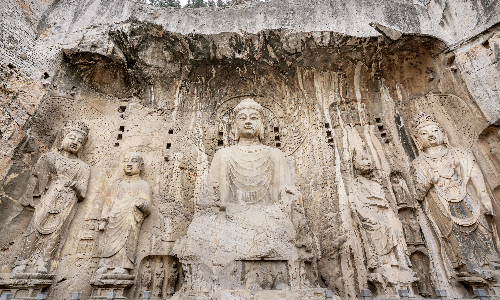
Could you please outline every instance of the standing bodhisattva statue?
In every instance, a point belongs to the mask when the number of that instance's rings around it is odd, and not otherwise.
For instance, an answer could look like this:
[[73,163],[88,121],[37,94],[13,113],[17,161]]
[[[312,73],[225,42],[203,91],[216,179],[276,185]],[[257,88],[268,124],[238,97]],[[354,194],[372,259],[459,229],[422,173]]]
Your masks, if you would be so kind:
[[16,263],[13,273],[25,273],[27,267],[35,267],[34,272],[39,273],[47,273],[50,260],[54,259],[59,248],[62,237],[61,235],[69,225],[75,204],[85,198],[87,193],[87,187],[90,175],[89,166],[78,158],[78,154],[86,142],[88,137],[89,129],[83,121],[70,121],[65,123],[61,131],[62,141],[58,147],[59,151],[46,153],[39,158],[28,184],[27,201],[31,206],[34,202],[35,213],[25,234],[20,259]]
[[107,194],[102,212],[99,226],[99,230],[104,231],[99,250],[100,257],[101,257],[97,274],[103,274],[112,268],[112,274],[128,274],[134,268],[135,256],[139,232],[144,218],[149,215],[151,203],[151,189],[149,184],[140,178],[140,174],[143,169],[144,164],[141,154],[134,152],[130,152],[125,156],[124,163],[124,170],[125,176],[114,183],[109,190]]
[[415,118],[413,124],[417,145],[421,153],[419,157],[412,162],[413,171],[415,177],[416,199],[424,202],[424,210],[431,222],[438,231],[441,245],[444,249],[456,272],[460,272],[462,277],[471,277],[478,276],[490,281],[498,276],[494,270],[500,261],[494,241],[492,226],[484,215],[493,215],[491,199],[487,191],[483,176],[473,154],[468,150],[449,146],[447,138],[440,124],[432,117],[421,112]]

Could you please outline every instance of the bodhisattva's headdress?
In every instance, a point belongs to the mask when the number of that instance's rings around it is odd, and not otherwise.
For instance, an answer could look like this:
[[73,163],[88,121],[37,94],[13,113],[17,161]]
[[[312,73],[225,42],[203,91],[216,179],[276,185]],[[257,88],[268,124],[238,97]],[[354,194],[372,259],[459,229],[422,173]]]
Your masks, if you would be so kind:
[[84,140],[83,144],[87,143],[88,135],[90,130],[86,124],[83,121],[79,120],[71,120],[73,121],[68,121],[64,123],[63,127],[61,129],[61,142],[64,137],[71,132],[76,131],[84,135]]
[[[264,116],[263,107],[258,103],[251,98],[248,98],[244,99],[234,108],[233,113],[234,118],[233,122],[235,121],[238,114],[241,110],[246,109],[251,109],[255,110],[260,114],[261,120],[261,126],[259,129],[259,137],[260,141],[263,141],[264,137]],[[239,135],[237,131],[237,127],[235,126],[234,125],[234,130],[235,140],[238,141],[239,139]]]
[[139,168],[141,172],[144,171],[144,161],[142,155],[138,152],[128,152],[125,156],[125,157],[129,157],[133,156],[138,158],[139,162]]
[[448,139],[446,133],[440,123],[438,123],[434,117],[423,112],[424,111],[419,111],[419,112],[414,118],[412,122],[413,132],[415,142],[417,147],[419,151],[421,151],[423,147],[422,146],[419,139],[419,130],[423,127],[429,125],[436,125],[440,129],[443,134],[443,142],[448,146],[449,144]]

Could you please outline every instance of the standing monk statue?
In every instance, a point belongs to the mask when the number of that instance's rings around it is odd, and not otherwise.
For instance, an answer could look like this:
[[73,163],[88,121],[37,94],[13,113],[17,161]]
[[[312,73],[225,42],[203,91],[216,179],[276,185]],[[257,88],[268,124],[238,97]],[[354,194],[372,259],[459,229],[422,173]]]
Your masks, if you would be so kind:
[[88,137],[89,129],[83,121],[70,121],[65,123],[61,131],[62,142],[58,146],[58,151],[46,153],[39,158],[28,184],[27,203],[34,203],[35,213],[25,234],[20,259],[16,263],[13,273],[25,273],[27,267],[35,267],[35,273],[48,273],[47,268],[50,260],[54,259],[59,248],[62,234],[69,225],[73,214],[73,209],[78,201],[82,201],[86,196],[90,173],[89,166],[78,158],[78,154],[86,142]]
[[151,189],[149,184],[140,178],[140,174],[143,170],[144,164],[141,154],[134,152],[130,152],[125,156],[124,163],[124,169],[125,177],[116,181],[109,190],[106,197],[100,220],[99,230],[104,231],[100,246],[99,253],[101,257],[97,274],[105,274],[109,269],[113,269],[111,274],[129,274],[130,270],[134,268],[135,254],[140,228],[145,217],[149,215],[151,203]]
[[454,269],[463,278],[480,277],[486,280],[493,280],[498,276],[495,270],[500,260],[494,240],[492,226],[485,216],[493,214],[491,199],[487,191],[483,176],[473,154],[468,150],[449,146],[447,138],[440,124],[432,117],[421,112],[414,119],[413,125],[417,146],[422,154],[412,162],[416,191],[416,199],[423,202],[425,212],[438,234],[440,242]]

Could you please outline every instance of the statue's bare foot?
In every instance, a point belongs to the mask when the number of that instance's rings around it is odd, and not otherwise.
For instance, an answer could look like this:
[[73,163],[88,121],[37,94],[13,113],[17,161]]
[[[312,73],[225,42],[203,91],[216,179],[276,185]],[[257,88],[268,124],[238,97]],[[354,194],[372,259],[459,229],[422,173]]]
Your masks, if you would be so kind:
[[127,275],[128,273],[129,272],[125,269],[120,267],[115,268],[112,272],[112,274],[114,274]]
[[44,274],[48,273],[48,271],[45,266],[38,266],[37,269],[37,273]]
[[26,265],[20,265],[16,266],[14,269],[13,267],[12,273],[24,273],[26,268]]

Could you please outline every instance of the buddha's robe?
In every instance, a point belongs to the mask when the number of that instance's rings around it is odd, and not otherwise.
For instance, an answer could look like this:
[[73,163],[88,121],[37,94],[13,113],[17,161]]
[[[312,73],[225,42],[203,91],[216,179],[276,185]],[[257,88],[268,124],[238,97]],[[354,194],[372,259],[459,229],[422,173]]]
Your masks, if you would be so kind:
[[357,179],[358,189],[356,207],[356,211],[362,227],[365,252],[367,258],[368,268],[374,269],[384,265],[400,266],[402,268],[408,268],[409,264],[406,254],[406,243],[404,237],[402,225],[387,201],[381,185],[376,181],[360,176]]
[[284,153],[278,149],[263,145],[245,147],[237,146],[233,146],[219,150],[215,155],[212,162],[207,183],[208,187],[218,185],[220,193],[220,202],[223,205],[234,204],[255,204],[270,205],[278,202],[280,198],[280,189],[284,186],[291,186],[291,177],[287,162]]
[[[427,156],[423,154],[413,161],[412,165],[414,170],[416,185],[416,198],[421,201],[425,200],[424,210],[437,230],[447,254],[454,267],[466,266],[469,271],[493,261],[497,262],[500,260],[493,242],[492,231],[484,215],[485,210],[482,206],[475,187],[471,179],[472,172],[481,172],[475,161],[473,154],[469,150],[451,147],[434,157]],[[432,175],[435,171],[439,176],[439,180],[436,184],[432,184]]]
[[[36,165],[30,181],[34,188],[33,192],[27,198],[35,197],[35,212],[27,231],[25,233],[23,248],[21,255],[22,259],[29,259],[33,261],[43,259],[45,262],[54,257],[59,247],[62,232],[66,229],[70,222],[73,214],[73,210],[77,201],[82,200],[86,197],[87,187],[90,174],[89,165],[76,158],[68,158],[57,152],[51,152],[41,156]],[[75,189],[65,185],[72,181],[77,181],[79,188],[79,193]],[[29,198],[28,203],[34,201]]]
[[105,229],[103,239],[100,246],[100,255],[101,259],[100,266],[105,266],[111,268],[120,267],[126,269],[133,269],[135,260],[135,254],[140,228],[144,219],[150,213],[151,197],[151,188],[147,182],[139,178],[134,181],[128,182],[123,179],[118,180],[112,185],[107,194],[100,219],[108,220]]

